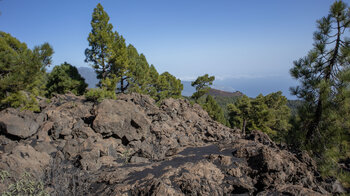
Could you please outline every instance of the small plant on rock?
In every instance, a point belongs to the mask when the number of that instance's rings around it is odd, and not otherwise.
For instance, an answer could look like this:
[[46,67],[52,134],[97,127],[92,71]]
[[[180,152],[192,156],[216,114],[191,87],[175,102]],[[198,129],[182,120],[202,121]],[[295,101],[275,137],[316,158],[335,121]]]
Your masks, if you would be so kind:
[[[25,172],[21,177],[21,178],[17,180],[13,183],[9,184],[6,191],[1,194],[3,196],[22,195],[26,195],[35,196],[33,195],[40,196],[46,196],[50,195],[44,190],[44,184],[42,181],[38,181],[31,173]],[[0,177],[1,183],[5,183],[6,179],[11,177],[8,171],[4,170],[0,171]]]

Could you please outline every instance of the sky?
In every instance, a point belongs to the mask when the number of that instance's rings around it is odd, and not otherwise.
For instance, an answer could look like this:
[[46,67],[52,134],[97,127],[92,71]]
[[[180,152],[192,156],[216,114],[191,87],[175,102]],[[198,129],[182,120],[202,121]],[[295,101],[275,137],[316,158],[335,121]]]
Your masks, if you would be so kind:
[[[160,73],[167,71],[183,80],[194,80],[196,77],[207,73],[216,77],[217,87],[222,86],[227,89],[247,92],[251,96],[255,96],[260,92],[268,93],[271,91],[282,90],[285,96],[289,97],[288,87],[297,83],[289,76],[289,70],[293,65],[293,61],[305,56],[312,47],[312,36],[316,28],[316,20],[328,14],[329,7],[335,0],[206,0],[99,0],[0,0],[0,30],[9,33],[32,48],[45,42],[49,43],[54,47],[53,66],[66,62],[78,67],[90,65],[84,62],[85,57],[84,52],[88,45],[87,38],[91,28],[90,24],[92,12],[97,3],[101,3],[110,18],[110,22],[118,33],[124,36],[127,43],[133,44],[139,52],[144,54],[150,64],[154,64]],[[238,81],[250,81],[248,86],[234,84]],[[264,81],[268,81],[264,87]]]

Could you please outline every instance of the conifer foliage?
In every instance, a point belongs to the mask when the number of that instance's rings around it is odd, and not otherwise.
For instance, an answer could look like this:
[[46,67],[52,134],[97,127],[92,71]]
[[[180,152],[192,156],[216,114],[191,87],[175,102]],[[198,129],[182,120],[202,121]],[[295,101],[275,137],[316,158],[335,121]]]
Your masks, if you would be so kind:
[[0,32],[0,104],[1,108],[10,106],[13,107],[20,107],[23,109],[28,109],[38,111],[39,107],[35,96],[43,96],[45,92],[46,66],[51,65],[51,56],[53,53],[52,47],[47,43],[35,47],[32,50],[28,48],[26,44],[21,42],[9,34],[4,32]]
[[[190,84],[196,88],[196,92],[193,93],[192,98],[206,110],[211,118],[225,125],[229,125],[224,115],[223,109],[220,106],[215,100],[213,97],[207,94],[208,93],[210,89],[210,85],[212,85],[214,80],[215,80],[215,76],[209,76],[208,74],[204,74],[206,75],[200,76],[194,81]],[[203,102],[203,97],[205,97],[204,101]]]
[[86,61],[91,62],[100,80],[100,88],[102,84],[102,80],[116,76],[116,84],[117,92],[122,93],[127,93],[134,92],[148,94],[153,97],[157,101],[171,97],[176,98],[180,97],[183,86],[180,80],[175,78],[174,76],[167,72],[159,74],[153,65],[149,65],[144,54],[139,54],[134,46],[130,44],[126,45],[126,40],[117,31],[113,32],[113,26],[109,22],[109,18],[107,14],[104,10],[101,4],[98,4],[93,13],[91,22],[92,30],[88,38],[90,48],[85,49]]
[[273,139],[276,141],[284,141],[285,138],[291,126],[289,123],[290,115],[290,110],[287,106],[287,98],[283,96],[279,90],[278,92],[269,94],[265,96],[259,94],[255,99],[251,99],[246,96],[244,96],[237,100],[234,104],[230,104],[227,106],[229,111],[229,122],[232,127],[236,127],[241,129],[244,134],[248,131],[256,130],[260,130],[266,133]]
[[87,48],[85,51],[86,60],[84,61],[92,63],[92,67],[96,70],[98,80],[99,79],[104,79],[109,76],[111,64],[110,63],[112,55],[112,50],[111,50],[113,42],[115,38],[114,32],[112,31],[113,27],[109,22],[109,18],[108,14],[104,10],[101,4],[98,4],[94,10],[92,16],[91,24],[92,28],[91,32],[89,33],[88,40],[90,48]]
[[288,143],[296,147],[309,150],[316,157],[323,175],[336,176],[345,186],[350,187],[350,174],[347,170],[343,170],[338,163],[342,160],[349,160],[350,140],[350,44],[350,39],[349,35],[350,25],[350,7],[342,1],[335,1],[330,8],[329,14],[317,21],[317,30],[314,34],[314,46],[306,56],[294,62],[294,66],[290,71],[291,75],[300,82],[299,86],[291,88],[291,92],[303,100],[303,105],[299,108],[298,113],[293,119],[293,128],[288,135]]
[[72,65],[65,62],[59,66],[55,66],[52,71],[52,72],[48,74],[48,81],[46,86],[47,90],[47,95],[50,97],[53,93],[64,94],[68,92],[69,91],[75,94],[76,95],[83,95],[85,92],[88,85],[85,83],[85,79],[80,75],[76,67],[72,66]]
[[223,109],[220,106],[216,101],[211,95],[207,95],[207,96],[203,105],[202,105],[203,107],[208,113],[211,118],[223,124],[224,125],[228,125],[228,123],[224,115]]
[[314,34],[314,48],[304,57],[294,62],[294,66],[290,71],[291,75],[301,83],[298,87],[291,88],[291,92],[303,100],[304,104],[299,110],[299,120],[296,131],[299,131],[299,137],[302,138],[304,146],[311,149],[316,153],[321,154],[328,148],[338,144],[337,139],[339,135],[349,131],[349,127],[347,122],[350,119],[349,112],[344,112],[350,108],[343,108],[348,106],[349,97],[350,67],[350,41],[348,36],[350,28],[350,14],[348,5],[341,1],[335,1],[331,7],[328,16],[324,17],[317,21],[317,30]]
[[194,81],[190,84],[197,89],[196,90],[196,91],[192,96],[193,99],[197,100],[208,92],[210,88],[210,85],[212,85],[214,80],[215,80],[215,76],[210,76],[210,78],[208,74],[206,74],[204,75],[199,77]]

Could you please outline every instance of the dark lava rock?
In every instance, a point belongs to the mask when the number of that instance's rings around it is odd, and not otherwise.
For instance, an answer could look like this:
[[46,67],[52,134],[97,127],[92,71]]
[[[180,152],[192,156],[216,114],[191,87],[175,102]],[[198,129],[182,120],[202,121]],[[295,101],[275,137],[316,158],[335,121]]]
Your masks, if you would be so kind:
[[31,136],[36,133],[39,127],[39,125],[36,120],[37,116],[33,113],[29,111],[21,111],[12,108],[1,111],[0,116],[0,131],[2,134],[9,135],[9,137],[17,138],[21,139],[25,139]]
[[[158,107],[149,96],[131,93],[118,95],[118,100],[106,100],[98,104],[88,102],[83,98],[71,94],[54,96],[51,101],[43,103],[41,113],[8,109],[0,112],[0,124],[1,128],[0,141],[0,170],[5,170],[15,176],[11,179],[13,183],[25,172],[29,172],[44,183],[46,192],[52,195],[330,195],[344,191],[337,181],[325,181],[319,176],[315,162],[305,152],[293,153],[279,147],[265,134],[259,131],[254,131],[242,137],[240,130],[228,128],[212,120],[198,104],[192,105],[186,100],[166,99]],[[6,183],[0,183],[0,193],[6,190]]]

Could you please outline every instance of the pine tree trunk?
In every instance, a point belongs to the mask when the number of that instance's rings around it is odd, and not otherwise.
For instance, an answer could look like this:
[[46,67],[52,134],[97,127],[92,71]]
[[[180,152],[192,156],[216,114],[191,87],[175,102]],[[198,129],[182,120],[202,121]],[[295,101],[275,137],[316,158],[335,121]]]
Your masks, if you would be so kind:
[[[319,99],[317,105],[317,106],[313,120],[307,132],[306,137],[306,142],[308,143],[314,139],[314,136],[317,131],[318,133],[318,128],[320,121],[321,123],[321,119],[323,112],[323,104],[322,97],[324,92],[323,92],[321,88],[319,94]],[[340,23],[341,22],[337,21],[337,37],[334,50],[332,57],[329,62],[329,65],[326,67],[325,72],[324,81],[329,82],[332,72],[334,66],[335,66],[339,51],[340,44],[341,40],[340,41],[341,32],[341,28]]]
[[243,135],[245,135],[246,131],[245,132],[246,126],[246,119],[244,119],[243,124],[243,128],[242,132],[243,130]]
[[121,93],[124,93],[124,89],[125,91],[124,86],[124,80],[125,79],[121,78],[121,85],[120,90],[121,88]]
[[[105,79],[107,76],[106,68],[105,63],[104,55],[100,56],[102,57],[102,79]],[[103,48],[102,50],[102,54],[104,52]]]

